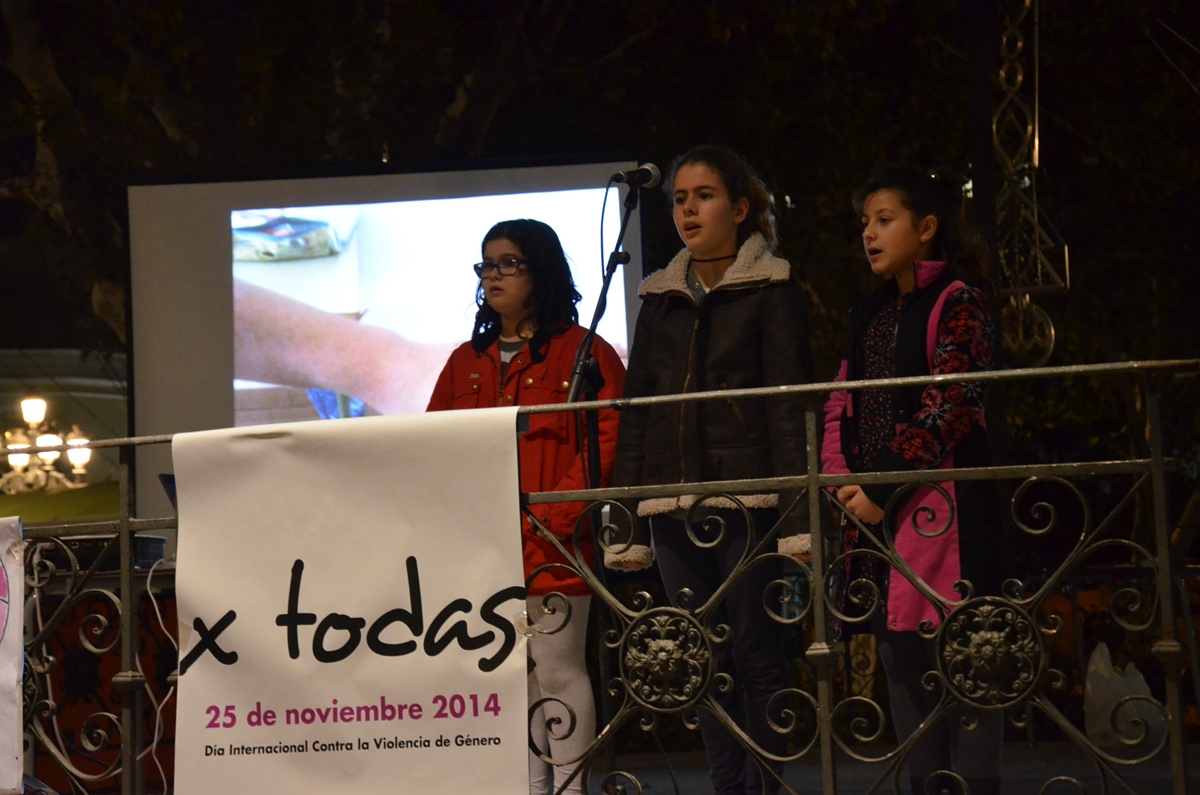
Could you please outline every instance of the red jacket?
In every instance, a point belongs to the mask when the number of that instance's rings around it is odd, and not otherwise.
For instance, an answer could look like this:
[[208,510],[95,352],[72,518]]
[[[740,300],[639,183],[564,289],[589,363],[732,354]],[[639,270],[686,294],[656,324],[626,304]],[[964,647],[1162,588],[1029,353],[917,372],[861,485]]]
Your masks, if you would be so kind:
[[[466,342],[453,352],[437,380],[427,411],[564,403],[578,346],[587,330],[573,323],[566,331],[550,339],[543,360],[533,363],[527,344],[511,359],[502,385],[499,380],[500,363],[498,342],[481,355]],[[570,412],[530,415],[530,427],[518,440],[521,488],[524,493],[586,489],[577,441],[575,415]],[[575,523],[584,509],[584,503],[561,503],[530,506],[544,525],[570,549]],[[598,398],[604,400],[620,398],[624,390],[625,368],[615,350],[599,336],[592,347],[605,383]],[[566,563],[560,554],[547,542],[540,538],[527,517],[523,517],[523,549],[525,577],[546,563]],[[531,596],[557,592],[567,595],[584,595],[590,591],[580,578],[563,569],[550,569],[528,585]],[[607,486],[611,481],[619,413],[608,409],[599,413],[600,446],[602,467],[601,486]],[[590,534],[583,546],[590,565],[592,559]]]

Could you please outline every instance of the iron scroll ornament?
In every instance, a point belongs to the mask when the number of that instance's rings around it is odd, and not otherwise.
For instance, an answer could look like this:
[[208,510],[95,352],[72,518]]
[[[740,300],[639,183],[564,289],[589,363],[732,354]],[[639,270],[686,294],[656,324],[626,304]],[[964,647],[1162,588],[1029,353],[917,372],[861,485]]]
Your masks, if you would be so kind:
[[1022,608],[1006,600],[994,597],[980,597],[966,602],[955,609],[942,624],[936,640],[938,669],[947,688],[962,702],[983,709],[1000,709],[1018,704],[1027,698],[1041,678],[1046,658],[1045,644],[1037,624]]
[[[655,605],[653,596],[643,590],[632,594],[628,605],[615,597],[591,569],[584,553],[586,517],[600,515],[606,506],[610,513],[595,531],[600,553],[627,550],[632,542],[627,530],[635,519],[626,504],[604,500],[591,503],[577,522],[569,542],[552,534],[527,507],[524,514],[540,536],[561,554],[566,561],[543,564],[526,577],[527,586],[552,570],[567,571],[581,578],[609,611],[615,626],[603,633],[603,645],[616,653],[620,672],[609,683],[607,692],[619,702],[615,714],[583,753],[572,759],[554,759],[531,741],[531,749],[539,758],[557,767],[579,764],[557,791],[582,777],[584,792],[590,791],[587,773],[598,752],[632,718],[642,731],[655,732],[664,716],[678,716],[685,730],[699,730],[701,713],[711,714],[746,749],[763,778],[765,793],[768,780],[779,782],[785,792],[794,792],[770,765],[795,760],[810,752],[819,738],[814,728],[809,737],[796,738],[797,730],[816,723],[818,711],[815,697],[805,691],[788,687],[773,694],[766,707],[766,722],[771,732],[793,737],[792,752],[779,756],[761,748],[724,710],[718,701],[737,686],[731,674],[717,670],[717,648],[733,639],[729,624],[716,618],[719,605],[751,569],[771,561],[795,560],[773,551],[780,523],[760,533],[744,503],[734,494],[718,493],[701,496],[690,505],[683,525],[691,543],[700,548],[711,548],[728,539],[726,522],[720,515],[701,515],[704,508],[717,507],[741,513],[747,529],[746,545],[734,570],[702,604],[694,604],[696,597],[688,588],[676,594],[675,605]],[[809,568],[799,563],[790,578],[776,578],[765,586],[761,605],[776,623],[785,626],[798,624],[811,611],[813,590]],[[604,782],[614,790],[641,791],[641,785],[632,773],[612,771]],[[568,713],[567,726],[547,722],[547,730],[562,739],[575,731],[569,705],[557,702]],[[535,616],[528,616],[525,633],[550,633],[562,627],[559,620],[544,628]],[[530,707],[531,729],[538,710],[554,699],[542,699]],[[557,602],[561,595],[551,594],[543,599]],[[801,713],[808,713],[808,722],[801,720]]]
[[621,674],[630,696],[643,707],[659,712],[674,713],[693,707],[707,691],[715,672],[715,655],[707,632],[694,617],[684,610],[662,607],[646,611],[629,626],[621,643]]

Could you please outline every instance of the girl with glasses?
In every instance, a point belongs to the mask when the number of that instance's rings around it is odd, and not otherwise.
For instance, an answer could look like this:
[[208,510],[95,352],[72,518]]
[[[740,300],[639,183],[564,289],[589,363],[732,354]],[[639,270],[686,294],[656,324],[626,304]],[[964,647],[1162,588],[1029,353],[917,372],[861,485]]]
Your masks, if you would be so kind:
[[[478,263],[477,313],[471,339],[453,352],[439,377],[427,410],[438,410],[560,403],[565,401],[577,349],[587,330],[578,325],[578,294],[559,238],[550,226],[535,220],[521,219],[498,223],[483,237],[482,262]],[[530,753],[531,795],[557,792],[572,778],[564,793],[583,791],[577,763],[595,737],[595,706],[584,656],[591,593],[583,581],[566,569],[553,568],[534,574],[539,567],[566,561],[525,515],[522,542],[528,593],[527,610],[534,628],[557,629],[569,613],[565,626],[552,634],[534,631],[528,643],[533,667],[529,677],[529,702],[550,699],[530,725],[537,747],[554,760],[553,778],[546,763]],[[518,440],[522,491],[527,493],[589,488],[573,413],[531,414],[528,429]],[[584,507],[581,502],[532,506],[538,521],[570,550],[575,527]],[[604,382],[597,395],[601,401],[621,397],[626,370],[614,349],[597,335],[591,348]],[[615,410],[599,412],[599,445],[601,453],[601,486],[610,483],[618,421]],[[575,717],[575,732],[559,740],[547,739],[547,721],[560,718],[559,733],[572,723],[563,705],[569,706]],[[590,556],[591,535],[584,535],[581,548]],[[545,604],[555,609],[555,615],[545,615]]]

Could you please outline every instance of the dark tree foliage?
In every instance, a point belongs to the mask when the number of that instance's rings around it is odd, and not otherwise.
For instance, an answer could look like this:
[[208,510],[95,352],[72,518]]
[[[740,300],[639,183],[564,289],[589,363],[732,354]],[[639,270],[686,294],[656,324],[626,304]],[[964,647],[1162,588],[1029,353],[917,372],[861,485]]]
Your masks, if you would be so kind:
[[[204,177],[304,167],[394,167],[449,159],[623,153],[660,163],[698,141],[722,142],[744,151],[764,175],[777,201],[783,252],[799,269],[813,296],[820,376],[831,377],[841,352],[845,308],[874,284],[863,259],[848,196],[871,169],[892,162],[945,165],[967,175],[995,165],[971,162],[970,66],[977,55],[964,4],[947,0],[907,3],[836,1],[814,3],[657,0],[600,3],[575,0],[345,0],[338,2],[259,0],[0,0],[0,250],[9,289],[3,291],[7,346],[62,345],[114,351],[124,346],[125,181],[169,176]],[[1099,4],[1041,2],[1041,208],[1071,247],[1072,289],[1042,300],[1059,332],[1052,364],[1200,355],[1191,279],[1200,249],[1200,50],[1200,10],[1186,0]],[[1097,382],[1014,391],[1009,405],[1015,450],[1023,460],[1139,453],[1146,447],[1141,386]],[[1195,383],[1181,386],[1183,413],[1171,416],[1173,449],[1200,459]],[[680,245],[665,208],[654,200],[648,234],[650,261],[663,264]],[[998,40],[982,55],[995,59]]]

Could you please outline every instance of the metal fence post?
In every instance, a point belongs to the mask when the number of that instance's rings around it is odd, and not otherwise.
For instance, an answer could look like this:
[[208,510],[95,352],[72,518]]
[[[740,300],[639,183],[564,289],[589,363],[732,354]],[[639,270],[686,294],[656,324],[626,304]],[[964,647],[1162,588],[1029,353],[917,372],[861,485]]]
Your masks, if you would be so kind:
[[142,764],[138,758],[142,748],[142,730],[141,697],[145,679],[138,669],[138,600],[134,582],[135,556],[135,534],[131,524],[132,497],[130,475],[130,459],[133,451],[128,445],[120,448],[120,499],[118,527],[120,564],[120,592],[121,614],[120,618],[121,670],[113,678],[113,685],[121,692],[121,795],[142,795],[145,790],[145,779]]
[[1151,458],[1155,546],[1159,559],[1157,581],[1162,623],[1162,636],[1153,646],[1152,653],[1164,667],[1167,698],[1167,720],[1171,758],[1173,795],[1186,795],[1187,774],[1182,721],[1182,708],[1180,694],[1181,667],[1183,662],[1182,647],[1177,635],[1173,584],[1176,564],[1170,553],[1170,531],[1168,525],[1161,415],[1161,375],[1149,374],[1145,381],[1147,389],[1147,413]]
[[810,593],[814,618],[813,640],[806,653],[806,658],[816,667],[817,687],[818,721],[822,788],[823,795],[835,795],[837,790],[832,731],[833,686],[833,671],[836,661],[837,650],[828,640],[828,626],[824,598],[824,541],[821,529],[821,503],[818,482],[820,471],[819,448],[820,440],[817,423],[818,404],[810,397],[805,412],[807,459],[807,491],[812,548]]

